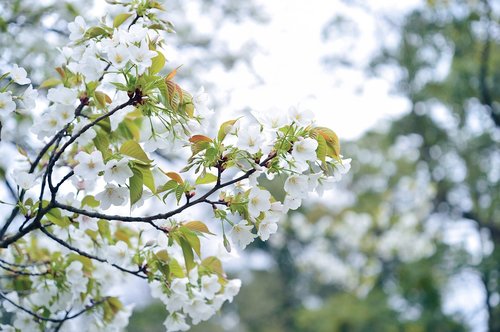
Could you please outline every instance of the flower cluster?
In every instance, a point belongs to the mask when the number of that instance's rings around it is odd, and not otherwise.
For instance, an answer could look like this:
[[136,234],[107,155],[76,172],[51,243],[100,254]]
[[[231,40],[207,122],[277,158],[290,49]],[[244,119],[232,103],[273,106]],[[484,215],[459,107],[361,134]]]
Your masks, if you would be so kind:
[[[0,229],[1,270],[11,278],[2,279],[0,296],[5,311],[12,313],[10,327],[2,326],[3,331],[74,330],[78,326],[88,326],[91,331],[118,331],[126,325],[132,307],[124,305],[113,285],[122,283],[126,275],[149,283],[153,295],[163,301],[169,313],[165,326],[168,331],[188,330],[189,326],[208,319],[239,292],[241,281],[228,279],[218,256],[207,256],[207,243],[222,243],[228,252],[235,246],[242,250],[256,238],[266,241],[277,231],[280,218],[291,209],[296,209],[314,190],[320,194],[350,169],[350,159],[342,159],[338,137],[329,129],[315,125],[312,111],[293,106],[288,112],[277,111],[255,112],[253,119],[243,118],[223,122],[215,133],[205,123],[212,112],[208,95],[202,87],[194,96],[175,82],[177,69],[165,73],[164,32],[170,32],[173,25],[159,16],[163,9],[157,2],[143,0],[123,4],[126,10],[112,19],[105,18],[97,25],[89,25],[79,16],[69,26],[71,44],[61,49],[66,62],[56,69],[59,76],[50,78],[39,86],[47,90],[45,111],[38,115],[34,108],[38,92],[30,85],[20,96],[7,89],[12,85],[25,85],[30,83],[25,70],[17,66],[4,76],[10,82],[0,90],[0,120],[4,123],[15,121],[13,112],[35,116],[32,130],[42,148],[18,147],[16,168],[8,175],[13,184],[14,208]],[[261,184],[264,177],[284,180],[284,199],[278,200]],[[211,208],[212,215],[203,221],[193,220],[185,212],[195,206]],[[174,152],[183,163],[173,162],[165,155]],[[5,129],[6,137],[14,133]]]

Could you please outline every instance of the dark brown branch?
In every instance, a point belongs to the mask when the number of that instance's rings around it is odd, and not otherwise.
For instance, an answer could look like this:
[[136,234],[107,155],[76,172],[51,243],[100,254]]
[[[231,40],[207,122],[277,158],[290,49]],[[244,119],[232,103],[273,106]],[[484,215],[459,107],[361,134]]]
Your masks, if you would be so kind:
[[63,322],[77,317],[88,311],[101,304],[107,300],[107,298],[104,298],[96,302],[95,302],[74,314],[72,315],[65,315],[65,317],[61,319],[43,317],[32,311],[16,303],[4,295],[4,293],[0,292],[0,298],[8,302],[17,308],[29,314],[35,318],[42,321],[57,323]]
[[104,263],[107,263],[121,271],[128,273],[143,279],[147,279],[147,276],[141,275],[142,269],[138,269],[137,271],[133,271],[122,267],[118,265],[113,263],[109,263],[106,259],[90,254],[82,250],[71,245],[49,232],[43,225],[40,229],[45,235],[62,246],[84,257]]
[[[246,172],[241,176],[226,182],[216,185],[202,196],[195,200],[186,202],[186,203],[178,208],[166,213],[158,214],[150,216],[140,217],[136,217],[116,215],[109,215],[77,208],[54,201],[54,207],[60,208],[72,212],[95,218],[108,220],[112,221],[113,220],[127,222],[138,222],[149,223],[156,220],[164,220],[172,217],[182,212],[186,209],[197,204],[206,202],[209,197],[214,193],[223,188],[248,178],[251,175],[256,172],[255,168]],[[273,154],[268,157],[258,165],[264,166],[277,155]],[[159,227],[155,225],[155,227]]]
[[42,272],[29,272],[13,269],[0,263],[0,268],[17,275],[30,276],[40,276],[45,275],[49,273],[48,271]]

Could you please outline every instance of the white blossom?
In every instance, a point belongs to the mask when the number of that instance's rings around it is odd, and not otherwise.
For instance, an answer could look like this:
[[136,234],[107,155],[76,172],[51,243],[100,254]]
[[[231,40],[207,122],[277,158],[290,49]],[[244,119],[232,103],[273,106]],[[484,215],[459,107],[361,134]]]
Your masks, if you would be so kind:
[[254,218],[258,217],[262,211],[263,212],[268,211],[271,207],[270,198],[271,200],[271,195],[268,191],[257,188],[252,188],[249,194],[248,201],[249,199],[248,206],[248,211],[250,215]]
[[2,112],[3,113],[8,113],[12,112],[16,109],[16,105],[12,98],[11,94],[8,92],[2,92],[4,93],[0,93],[0,116]]
[[316,160],[316,150],[318,146],[318,142],[314,139],[310,138],[299,138],[299,140],[294,143],[292,151],[292,155],[296,161],[303,162]]
[[20,98],[20,105],[22,109],[27,110],[31,110],[35,108],[36,106],[36,100],[38,96],[38,92],[35,88],[34,90],[31,84],[30,84],[27,89],[23,92],[23,94]]
[[27,78],[27,73],[25,69],[21,67],[20,67],[16,64],[14,64],[13,67],[10,72],[11,77],[14,81],[16,83],[20,85],[25,85],[31,83],[31,79]]
[[125,184],[128,179],[133,176],[133,172],[128,165],[128,161],[125,157],[119,161],[115,159],[110,160],[105,166],[104,176],[104,180],[108,183],[115,181],[118,184]]
[[52,88],[48,90],[47,97],[50,101],[66,105],[74,105],[77,98],[77,91],[63,86],[59,86],[56,88]]
[[242,249],[243,249],[254,240],[258,236],[251,232],[253,225],[247,225],[247,223],[244,219],[237,224],[234,225],[229,234],[234,242]]
[[23,189],[27,190],[33,187],[36,181],[36,175],[32,173],[28,173],[28,172],[17,169],[14,169],[12,175],[14,180],[17,185]]
[[260,127],[256,125],[251,125],[244,128],[240,128],[238,132],[238,139],[237,146],[241,149],[253,154],[257,153],[261,148],[263,146],[264,142],[263,136],[260,130]]
[[79,39],[82,38],[86,30],[86,23],[82,16],[76,16],[75,21],[68,24],[68,29],[70,32],[70,37],[69,35],[70,40],[74,41]]
[[[75,142],[80,145],[84,146],[90,143],[97,136],[96,131],[92,128],[90,128],[85,131],[81,133],[78,137]],[[83,128],[83,127],[87,126],[90,122],[88,119],[80,117],[78,122],[73,125],[73,132],[72,130],[73,135],[74,135],[81,132]]]
[[147,42],[141,42],[140,47],[134,46],[136,45],[132,45],[128,48],[131,57],[131,61],[138,66],[138,70],[139,74],[144,73],[145,69],[149,68],[152,64],[152,58],[157,56],[157,52],[149,50]]
[[109,246],[108,251],[108,260],[112,263],[116,264],[120,266],[127,266],[129,263],[131,259],[128,246],[124,241],[118,241],[115,245]]
[[288,115],[291,121],[293,121],[301,126],[305,127],[311,125],[313,122],[314,117],[314,113],[311,110],[302,108],[297,106],[298,107],[290,107],[288,113]]
[[79,176],[85,179],[95,179],[98,177],[98,173],[105,170],[105,166],[103,161],[101,151],[95,151],[90,154],[82,151],[76,155],[74,159],[80,163],[74,168],[74,173]]
[[126,204],[128,195],[128,188],[124,187],[119,187],[113,184],[106,184],[104,191],[98,193],[95,197],[100,203],[100,208],[104,210],[110,209],[111,205],[117,206],[121,206]]
[[294,175],[289,176],[285,182],[284,187],[285,192],[289,195],[293,197],[304,198],[308,195],[308,189],[309,185],[307,176],[303,175],[298,175],[294,174]]
[[185,321],[185,317],[183,314],[177,313],[171,313],[167,318],[164,323],[164,325],[166,328],[166,332],[186,331],[190,329],[190,327]]
[[239,292],[242,283],[240,279],[233,279],[228,281],[228,282],[224,287],[224,297],[230,302],[232,302],[232,300]]
[[34,331],[38,330],[38,323],[36,322],[35,321],[33,316],[28,314],[24,312],[18,312],[15,317],[13,324],[14,327],[21,331]]
[[111,62],[115,68],[120,69],[124,67],[130,59],[130,55],[129,48],[124,45],[121,44],[117,46],[109,49],[108,52],[108,58]]
[[214,274],[210,275],[206,275],[202,276],[201,281],[201,292],[202,296],[208,299],[213,299],[215,295],[221,288],[221,286],[218,280],[218,276]]
[[278,228],[277,221],[274,219],[265,217],[259,224],[258,231],[257,233],[263,241],[267,241],[269,239],[270,235],[276,233],[276,232]]

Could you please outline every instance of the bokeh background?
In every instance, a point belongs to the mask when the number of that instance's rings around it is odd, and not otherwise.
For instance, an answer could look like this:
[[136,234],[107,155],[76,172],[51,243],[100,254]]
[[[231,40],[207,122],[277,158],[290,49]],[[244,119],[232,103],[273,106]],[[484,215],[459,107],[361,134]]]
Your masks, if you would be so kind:
[[[292,0],[288,1],[164,0],[165,5],[178,33],[168,38],[167,57],[171,68],[184,65],[178,75],[183,85],[195,92],[202,84],[212,97],[213,106],[221,117],[258,110],[282,112],[297,102],[315,111],[318,123],[334,129],[341,139],[343,156],[353,158],[351,172],[330,192],[321,197],[311,197],[306,205],[280,222],[280,232],[265,243],[257,241],[244,252],[227,259],[228,271],[244,281],[238,298],[210,321],[195,327],[191,331],[277,331],[500,331],[500,2],[491,0],[376,0]],[[67,43],[67,23],[79,14],[90,20],[110,11],[103,0],[0,0],[0,71],[8,70],[10,62],[26,67],[35,85],[52,75],[60,57],[57,47]],[[146,288],[139,286],[130,291],[130,300],[140,300],[127,331],[163,331],[164,308],[151,300]],[[277,197],[283,195],[283,183],[278,180],[260,182]],[[30,126],[29,119],[19,119],[19,128]]]

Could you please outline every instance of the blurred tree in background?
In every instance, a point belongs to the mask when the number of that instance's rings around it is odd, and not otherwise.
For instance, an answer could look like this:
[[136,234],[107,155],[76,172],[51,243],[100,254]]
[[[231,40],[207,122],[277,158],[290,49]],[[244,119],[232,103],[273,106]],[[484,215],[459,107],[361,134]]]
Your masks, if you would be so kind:
[[[275,259],[277,278],[296,292],[288,293],[276,315],[283,318],[284,331],[457,331],[471,329],[467,322],[482,310],[487,312],[487,326],[490,331],[500,331],[499,289],[500,285],[500,185],[500,112],[500,58],[499,9],[486,1],[433,1],[412,11],[402,20],[389,18],[390,27],[399,31],[398,41],[381,39],[381,47],[366,69],[372,76],[396,75],[395,92],[406,97],[411,105],[409,113],[366,134],[354,144],[345,145],[344,151],[354,159],[350,182],[344,181],[339,185],[349,188],[341,191],[353,193],[342,206],[312,207],[302,215],[292,215],[285,227],[284,238],[268,249]],[[452,289],[452,281],[465,273],[473,274],[483,284],[484,302],[481,308],[467,308],[470,316],[452,314],[444,309],[444,299]],[[472,251],[452,241],[453,233],[464,227],[479,243]],[[344,19],[334,19],[332,30],[339,24],[346,26]],[[348,60],[334,64],[353,65]]]
[[[397,40],[380,38],[380,48],[365,69],[368,74],[378,77],[395,76],[394,92],[407,98],[410,103],[410,111],[398,119],[375,128],[354,143],[344,143],[345,154],[353,158],[353,170],[339,186],[338,195],[343,192],[342,204],[328,204],[328,198],[314,206],[293,213],[281,225],[281,234],[265,245],[253,247],[255,253],[267,253],[272,259],[267,269],[252,272],[233,307],[224,308],[223,314],[210,322],[194,327],[192,331],[219,331],[223,328],[233,331],[464,331],[471,329],[468,323],[473,317],[445,310],[444,303],[456,278],[465,274],[471,275],[481,282],[485,301],[479,310],[486,312],[488,331],[500,331],[500,69],[500,8],[494,1],[444,0],[429,1],[402,18],[386,17],[383,22]],[[59,2],[17,1],[0,0],[0,29],[11,33],[0,35],[0,67],[10,62],[30,68],[34,79],[53,66],[58,40],[67,33],[65,21],[78,12],[78,1],[67,1],[64,7]],[[234,53],[220,34],[222,23],[252,19],[262,23],[268,18],[253,2],[217,1],[211,0],[188,2],[177,0],[168,5],[175,15],[187,10],[210,11],[204,16],[213,20],[210,31],[200,31],[195,21],[176,29],[184,45],[191,48],[190,69],[199,73],[195,66],[222,66],[228,71],[239,62],[249,65],[257,44],[247,41]],[[165,313],[161,307],[154,304],[138,311],[132,318],[128,331],[162,331]],[[452,239],[461,228],[479,242],[471,249]],[[344,18],[335,17],[327,31],[338,31],[349,26]],[[278,197],[283,184],[276,180],[263,182]],[[33,25],[33,34],[15,37],[17,29]],[[344,56],[329,64],[352,66],[349,56]],[[181,71],[186,81],[203,80]],[[39,54],[43,47],[46,55],[35,59],[30,54]],[[352,6],[364,6],[354,0]],[[45,30],[38,29],[40,21]]]
[[[499,9],[486,1],[430,1],[412,11],[403,19],[385,17],[384,22],[397,36],[397,43],[389,38],[380,40],[380,48],[365,68],[369,75],[395,77],[394,92],[406,97],[410,103],[410,112],[369,132],[355,143],[345,144],[344,151],[355,160],[349,179],[340,184],[339,193],[347,193],[339,206],[322,203],[291,215],[282,225],[281,235],[265,246],[255,247],[255,252],[265,251],[273,258],[269,269],[252,273],[252,283],[244,286],[233,310],[238,310],[239,322],[227,330],[238,331],[464,331],[471,330],[470,321],[478,322],[476,315],[486,312],[488,331],[500,331],[499,289],[500,285],[500,186],[500,131],[500,50]],[[485,301],[480,308],[467,308],[467,313],[445,308],[444,303],[463,274],[470,274],[482,283]],[[461,230],[478,242],[472,249],[455,240],[454,234]],[[352,26],[338,16],[326,30],[333,31]],[[262,181],[278,198],[282,185],[279,180]],[[329,61],[329,64],[353,66],[348,57],[341,61]],[[471,287],[470,292],[482,291],[462,282],[459,287]],[[201,330],[212,331],[218,328],[205,326]],[[353,1],[352,6],[363,6]]]

